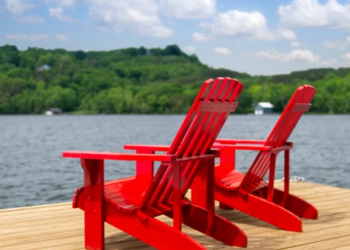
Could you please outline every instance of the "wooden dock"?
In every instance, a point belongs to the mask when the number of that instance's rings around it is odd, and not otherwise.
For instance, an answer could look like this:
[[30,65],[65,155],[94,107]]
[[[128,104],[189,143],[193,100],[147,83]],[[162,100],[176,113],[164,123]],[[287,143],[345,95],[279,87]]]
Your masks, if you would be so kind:
[[[303,233],[297,233],[283,231],[242,213],[238,211],[218,210],[219,214],[233,222],[246,232],[248,236],[248,249],[339,249],[350,249],[350,190],[346,189],[308,183],[291,183],[291,193],[298,195],[315,205],[319,211],[319,219],[314,221],[308,220],[303,220]],[[61,250],[84,249],[84,230],[83,211],[71,208],[71,203],[62,203],[58,204],[0,210],[0,250],[61,249]],[[106,249],[138,249],[147,250],[153,248],[134,238],[106,224],[106,234],[105,239]],[[183,231],[188,234],[209,249],[232,249],[233,247],[227,246],[185,226]],[[162,215],[159,219],[170,224],[172,220]],[[283,183],[276,183],[276,187],[283,187]]]

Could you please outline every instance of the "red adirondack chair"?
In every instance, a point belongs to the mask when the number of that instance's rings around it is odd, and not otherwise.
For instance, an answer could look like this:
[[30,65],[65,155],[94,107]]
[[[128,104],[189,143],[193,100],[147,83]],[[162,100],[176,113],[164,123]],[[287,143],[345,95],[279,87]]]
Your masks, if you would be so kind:
[[[289,154],[293,144],[287,141],[289,137],[303,113],[309,110],[311,106],[310,102],[316,92],[315,88],[309,85],[298,87],[266,141],[248,140],[238,140],[218,139],[213,147],[221,149],[220,163],[215,169],[215,199],[220,202],[220,208],[226,209],[230,209],[234,208],[282,229],[292,231],[300,232],[302,229],[302,224],[300,218],[313,219],[317,219],[318,213],[316,208],[304,200],[289,193]],[[247,173],[243,174],[235,169],[235,150],[255,150],[259,152],[253,163]],[[274,181],[276,160],[277,154],[282,151],[285,153],[284,166],[285,175],[284,184],[284,191],[274,188]],[[269,170],[269,180],[267,184],[263,179]],[[192,190],[192,195],[196,196],[200,191],[197,189]]]
[[[82,167],[84,171],[84,187],[78,189],[73,197],[73,207],[85,210],[85,249],[104,249],[104,221],[123,231],[158,249],[205,249],[203,246],[181,231],[182,223],[209,236],[226,244],[245,247],[247,242],[246,234],[229,221],[215,214],[214,195],[214,160],[218,153],[210,149],[230,113],[234,111],[237,105],[236,101],[244,87],[236,79],[218,78],[216,80],[210,79],[204,83],[177,134],[166,154],[153,154],[157,150],[165,150],[160,146],[134,146],[137,150],[136,154],[115,153],[79,152],[64,152],[62,157],[80,158]],[[104,182],[104,160],[127,160],[136,161],[136,176]],[[202,207],[194,205],[185,196],[199,168],[201,171],[206,196],[201,197],[204,202]],[[173,227],[154,218],[163,214],[173,218]],[[153,177],[153,161],[161,161],[160,167]]]

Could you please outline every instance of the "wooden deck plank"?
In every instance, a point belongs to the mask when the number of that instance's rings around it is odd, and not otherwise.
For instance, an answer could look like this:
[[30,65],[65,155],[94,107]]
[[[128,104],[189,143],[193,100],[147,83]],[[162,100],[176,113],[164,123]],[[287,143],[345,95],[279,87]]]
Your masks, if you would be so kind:
[[327,240],[323,240],[316,242],[315,242],[308,244],[295,247],[287,248],[285,249],[296,250],[311,250],[315,249],[320,250],[337,249],[339,247],[348,247],[349,250],[350,248],[350,233],[349,235],[336,238],[329,239]]
[[[350,190],[309,183],[291,183],[291,193],[298,195],[316,206],[319,210],[319,220],[303,220],[303,233],[297,233],[283,231],[240,212],[235,210],[216,210],[219,214],[233,222],[248,234],[248,249],[336,249],[341,250],[350,248]],[[83,214],[81,210],[71,208],[71,203],[63,203],[40,206],[9,209],[0,210],[0,250],[23,249],[27,250],[34,249],[80,249],[84,249],[84,233]],[[142,242],[106,224],[106,249],[112,250],[127,249],[138,249],[146,250],[153,249]],[[183,232],[188,234],[209,249],[233,249],[225,245],[185,226]],[[158,218],[171,225],[172,220],[164,216]],[[276,187],[283,188],[283,183],[276,183]]]

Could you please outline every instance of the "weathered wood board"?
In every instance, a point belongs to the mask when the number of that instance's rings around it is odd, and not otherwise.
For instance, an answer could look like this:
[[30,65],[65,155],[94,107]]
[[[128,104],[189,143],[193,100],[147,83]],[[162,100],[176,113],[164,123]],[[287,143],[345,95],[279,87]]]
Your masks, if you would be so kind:
[[[291,193],[298,195],[315,205],[319,211],[319,219],[314,221],[308,220],[303,220],[303,233],[297,233],[283,231],[242,213],[238,211],[218,210],[219,214],[235,223],[248,234],[248,249],[321,249],[350,249],[350,190],[310,183],[291,183]],[[71,208],[71,203],[62,203],[58,204],[0,210],[0,250],[60,249],[65,250],[72,249],[84,249],[83,211]],[[128,249],[140,249],[144,250],[153,249],[142,242],[106,224],[106,236],[105,241],[107,250]],[[209,249],[233,249],[209,237],[184,226],[184,232],[188,234]],[[162,215],[159,219],[170,224],[172,220]],[[283,188],[283,183],[276,183],[276,187]]]

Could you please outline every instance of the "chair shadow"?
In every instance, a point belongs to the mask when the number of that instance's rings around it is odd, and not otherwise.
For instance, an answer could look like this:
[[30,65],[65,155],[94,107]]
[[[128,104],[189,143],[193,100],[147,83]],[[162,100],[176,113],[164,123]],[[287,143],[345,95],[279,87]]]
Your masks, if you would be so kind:
[[281,245],[283,243],[287,240],[285,237],[277,236],[260,236],[250,235],[252,236],[248,236],[248,245],[249,249],[277,249],[277,246]]
[[[151,250],[156,249],[143,242],[123,232],[117,232],[105,238],[106,250],[129,249]],[[256,227],[261,227],[273,229],[280,231],[277,227],[271,225],[236,210],[231,211],[225,210],[217,210],[217,214],[227,219],[236,224],[238,223]],[[275,249],[287,240],[284,236],[280,235],[278,236],[256,235],[248,233],[248,245],[249,249]],[[308,225],[321,224],[333,224],[345,219],[346,219],[346,212],[323,212],[317,220],[312,220],[302,219],[303,226],[307,227]],[[210,237],[200,233],[199,234],[189,233],[184,225],[184,233],[185,233],[208,249],[231,249],[232,247],[215,240]]]
[[[250,235],[252,236],[248,236],[248,246],[246,246],[250,249],[262,249],[266,250],[271,249],[276,249],[276,245],[277,246],[285,242],[286,238],[279,236],[258,236]],[[223,249],[227,250],[232,249],[232,246],[225,245],[225,244],[210,237],[205,235],[200,235],[188,233],[189,236],[194,239],[202,245],[207,249],[214,249],[216,250]],[[238,248],[233,248],[236,249],[240,249]]]
[[[147,250],[151,250],[156,249],[139,240],[123,232],[117,232],[105,238],[105,249],[107,250],[130,249]],[[276,245],[283,243],[285,239],[280,237],[262,236],[258,236],[250,235],[248,241],[249,249],[275,249]],[[232,249],[232,247],[224,244],[208,236],[201,233],[189,233],[186,226],[184,226],[184,232],[203,246],[208,249],[213,249],[218,250],[223,249]]]
[[[229,220],[233,223],[239,223],[247,225],[262,227],[275,229],[280,230],[280,229],[276,227],[265,222],[248,215],[245,214],[237,210],[230,211],[224,210],[217,210],[216,213],[221,216]],[[322,212],[322,213],[316,220],[310,219],[303,219],[302,217],[302,221],[303,225],[322,224],[333,224],[338,222],[346,218],[346,212]]]
[[345,219],[347,218],[346,212],[322,212],[321,216],[319,216],[319,218],[315,220],[307,219],[302,219],[303,225],[322,224],[333,224]]

